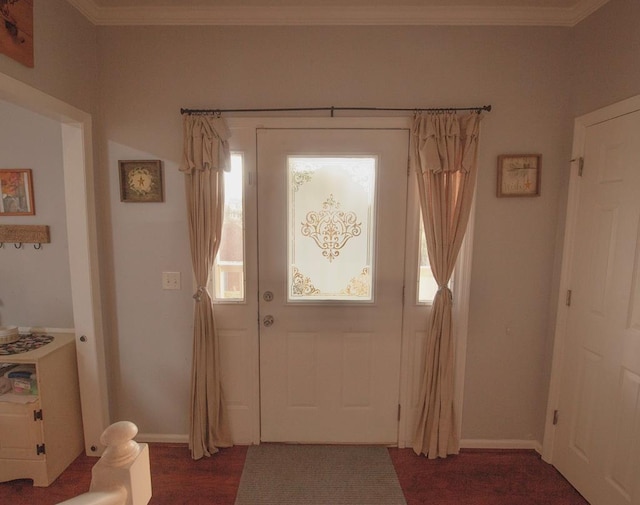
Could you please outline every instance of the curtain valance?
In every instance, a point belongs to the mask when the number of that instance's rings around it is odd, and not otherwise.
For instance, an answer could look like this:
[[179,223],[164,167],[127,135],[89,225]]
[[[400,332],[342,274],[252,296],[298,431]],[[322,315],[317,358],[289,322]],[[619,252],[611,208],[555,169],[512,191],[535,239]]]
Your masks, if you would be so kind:
[[415,145],[415,153],[417,157],[417,169],[419,173],[445,171],[449,172],[460,171],[469,172],[476,160],[479,135],[479,127],[482,115],[474,112],[465,116],[459,116],[455,114],[417,114],[413,124],[412,134]]
[[230,151],[228,141],[231,134],[226,122],[223,118],[212,115],[183,115],[183,123],[184,145],[182,162],[180,166],[180,171],[189,173],[198,170],[217,170],[230,171]]

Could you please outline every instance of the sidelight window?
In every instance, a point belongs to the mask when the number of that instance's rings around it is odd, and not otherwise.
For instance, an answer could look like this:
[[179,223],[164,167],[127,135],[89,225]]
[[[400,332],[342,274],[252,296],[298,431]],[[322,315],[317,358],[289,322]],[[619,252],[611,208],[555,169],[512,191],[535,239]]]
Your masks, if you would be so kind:
[[245,299],[244,219],[243,196],[243,157],[241,153],[231,153],[231,170],[224,173],[225,195],[223,228],[220,246],[215,262],[212,283],[214,287],[212,291],[214,299],[218,301],[241,301]]
[[429,260],[427,249],[426,237],[422,220],[420,218],[420,242],[419,261],[418,284],[418,303],[431,303],[433,300],[438,287],[431,270]]

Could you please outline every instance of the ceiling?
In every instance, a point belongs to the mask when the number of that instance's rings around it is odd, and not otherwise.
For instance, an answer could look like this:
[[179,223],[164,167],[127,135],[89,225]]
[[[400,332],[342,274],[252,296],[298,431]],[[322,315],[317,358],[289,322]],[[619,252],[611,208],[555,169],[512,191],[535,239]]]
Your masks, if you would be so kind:
[[96,25],[468,25],[507,25],[574,26],[610,0],[66,0]]

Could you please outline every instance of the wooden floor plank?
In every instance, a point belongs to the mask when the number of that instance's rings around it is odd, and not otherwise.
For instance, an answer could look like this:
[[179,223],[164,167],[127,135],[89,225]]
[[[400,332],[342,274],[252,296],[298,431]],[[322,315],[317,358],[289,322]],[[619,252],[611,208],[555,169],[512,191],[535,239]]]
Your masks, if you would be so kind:
[[[544,463],[534,451],[501,450],[497,451],[469,450],[443,460],[430,460],[414,454],[412,450],[391,448],[389,451],[408,505],[431,503],[444,505],[589,505],[551,465]],[[246,445],[223,449],[214,456],[196,461],[192,460],[187,446],[183,444],[167,444],[149,443],[153,494],[150,505],[233,505],[238,488],[247,451]],[[46,488],[33,487],[30,480],[18,480],[0,483],[0,503],[10,505],[53,505],[89,490],[91,469],[98,459],[81,454],[53,484]]]

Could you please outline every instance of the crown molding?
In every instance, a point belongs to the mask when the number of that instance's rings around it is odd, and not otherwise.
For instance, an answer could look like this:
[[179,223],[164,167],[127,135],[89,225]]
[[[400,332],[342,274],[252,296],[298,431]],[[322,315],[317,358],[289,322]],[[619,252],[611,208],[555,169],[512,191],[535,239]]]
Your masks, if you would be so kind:
[[189,7],[100,7],[92,0],[66,0],[95,25],[109,26],[156,25],[160,26],[181,25],[240,25],[263,26],[358,25],[363,26],[384,25],[401,26],[418,25],[498,26],[574,26],[610,0],[582,0],[572,8],[546,7],[502,7],[426,6],[422,7],[400,6],[349,7],[345,6],[317,7],[236,6],[230,7],[213,6]]
[[581,0],[573,9],[573,24],[570,26],[575,26],[610,1],[608,0]]

